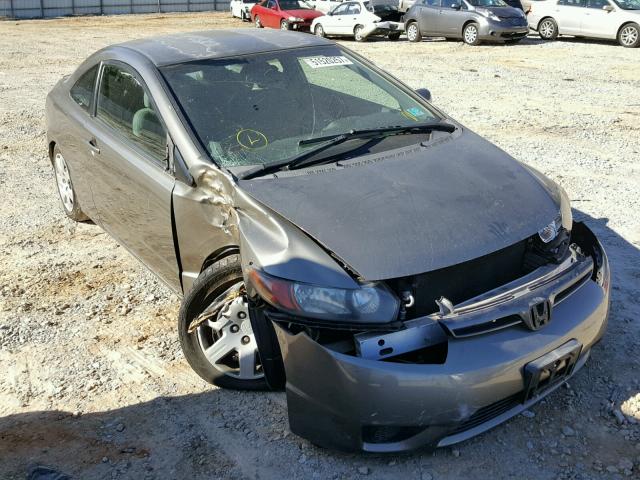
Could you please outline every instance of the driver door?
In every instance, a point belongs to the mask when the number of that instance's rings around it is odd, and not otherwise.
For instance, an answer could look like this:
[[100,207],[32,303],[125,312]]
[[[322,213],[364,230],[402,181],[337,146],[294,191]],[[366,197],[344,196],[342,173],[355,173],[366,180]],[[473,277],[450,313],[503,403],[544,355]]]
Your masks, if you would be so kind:
[[[325,18],[330,22],[325,29],[326,34],[339,35],[343,35],[351,33],[348,28],[348,9],[349,3],[343,3],[334,9],[332,15]],[[323,19],[322,23],[324,24],[325,20]]]
[[181,290],[171,221],[172,213],[171,200],[175,177],[168,171],[167,148],[167,130],[141,77],[136,71],[124,63],[114,61],[104,63],[101,69],[97,92],[95,116],[89,127],[89,137],[86,144],[91,160],[91,188],[100,223],[115,239],[176,291]]
[[[461,0],[441,0],[441,5],[439,11],[437,26],[438,33],[447,37],[458,37],[461,35],[464,23],[469,16],[469,14],[464,4]],[[456,5],[456,8],[451,7]]]

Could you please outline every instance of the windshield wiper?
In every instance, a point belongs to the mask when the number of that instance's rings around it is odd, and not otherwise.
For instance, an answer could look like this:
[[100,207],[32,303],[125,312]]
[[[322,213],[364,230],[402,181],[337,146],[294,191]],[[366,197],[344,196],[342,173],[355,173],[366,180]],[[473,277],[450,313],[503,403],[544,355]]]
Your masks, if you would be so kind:
[[324,161],[322,158],[309,161],[308,159],[332,147],[353,139],[369,139],[392,135],[422,133],[436,130],[451,133],[456,130],[455,126],[451,124],[442,122],[431,122],[406,126],[399,126],[383,127],[372,129],[352,130],[348,132],[344,133],[312,138],[299,141],[298,146],[312,145],[319,143],[324,143],[323,145],[282,161],[259,166],[241,174],[239,178],[244,179],[249,179],[278,171],[297,169]]

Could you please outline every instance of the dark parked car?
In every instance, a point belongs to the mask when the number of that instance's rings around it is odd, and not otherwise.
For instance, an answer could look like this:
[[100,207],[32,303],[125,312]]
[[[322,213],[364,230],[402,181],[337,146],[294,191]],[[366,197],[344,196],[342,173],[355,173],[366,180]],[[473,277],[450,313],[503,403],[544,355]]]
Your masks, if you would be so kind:
[[417,0],[404,16],[406,33],[409,40],[415,42],[420,41],[424,36],[431,37],[443,37],[453,39],[462,39],[466,44],[477,45],[483,41],[511,43],[516,43],[528,34],[529,29],[526,17],[522,9],[514,8],[508,5],[502,0]]
[[241,29],[179,34],[135,41],[106,48],[89,57],[72,75],[61,80],[47,97],[46,114],[49,152],[65,213],[74,220],[94,220],[183,298],[178,321],[178,333],[187,361],[202,378],[223,387],[254,389],[286,387],[291,430],[315,443],[344,450],[400,451],[422,446],[446,446],[478,434],[523,411],[565,382],[584,364],[606,328],[611,280],[605,251],[585,224],[573,221],[569,201],[563,189],[433,107],[426,99],[352,51],[322,38],[290,32]]

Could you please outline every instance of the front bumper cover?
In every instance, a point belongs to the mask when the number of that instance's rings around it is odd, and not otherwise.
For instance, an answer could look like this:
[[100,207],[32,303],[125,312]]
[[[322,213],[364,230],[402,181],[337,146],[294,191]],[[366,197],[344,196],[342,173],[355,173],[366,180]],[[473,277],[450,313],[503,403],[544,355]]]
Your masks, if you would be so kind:
[[401,22],[385,21],[380,21],[382,22],[372,23],[365,25],[362,32],[362,36],[366,38],[373,35],[386,35],[390,33],[399,32],[404,32],[404,26]]
[[529,34],[529,27],[525,18],[521,25],[511,25],[507,18],[500,22],[498,22],[484,19],[480,23],[479,34],[479,38],[483,40],[490,40],[499,41],[512,40],[523,38]]
[[[600,256],[600,264],[593,276],[578,284],[562,301],[553,306],[553,319],[539,331],[531,331],[520,325],[471,336],[447,337],[448,352],[444,364],[396,363],[342,354],[322,346],[304,333],[293,334],[278,323],[274,323],[286,370],[286,388],[290,427],[293,432],[321,446],[347,451],[398,452],[423,447],[447,446],[470,438],[507,420],[538,401],[559,386],[585,363],[592,347],[601,337],[606,326],[609,304],[609,270],[607,260],[601,245],[592,246]],[[575,363],[562,381],[539,391],[532,396],[526,396],[525,366],[553,351],[564,351],[570,346],[577,352]],[[597,244],[592,233],[580,223],[574,229],[587,232]]]

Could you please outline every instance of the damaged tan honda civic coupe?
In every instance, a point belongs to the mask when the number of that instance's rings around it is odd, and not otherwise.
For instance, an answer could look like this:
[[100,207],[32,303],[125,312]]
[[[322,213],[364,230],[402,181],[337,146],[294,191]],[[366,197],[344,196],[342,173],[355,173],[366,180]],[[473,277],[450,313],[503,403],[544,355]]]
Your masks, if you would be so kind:
[[52,89],[46,107],[49,152],[64,210],[75,221],[94,220],[183,298],[177,329],[187,361],[204,380],[226,388],[286,388],[291,431],[319,445],[345,450],[389,452],[454,444],[497,425],[543,398],[581,368],[606,327],[611,279],[607,258],[598,240],[584,224],[573,221],[566,192],[541,174],[516,160],[429,104],[426,89],[416,92],[350,50],[325,39],[293,32],[254,30],[186,33],[128,42],[98,51]]

